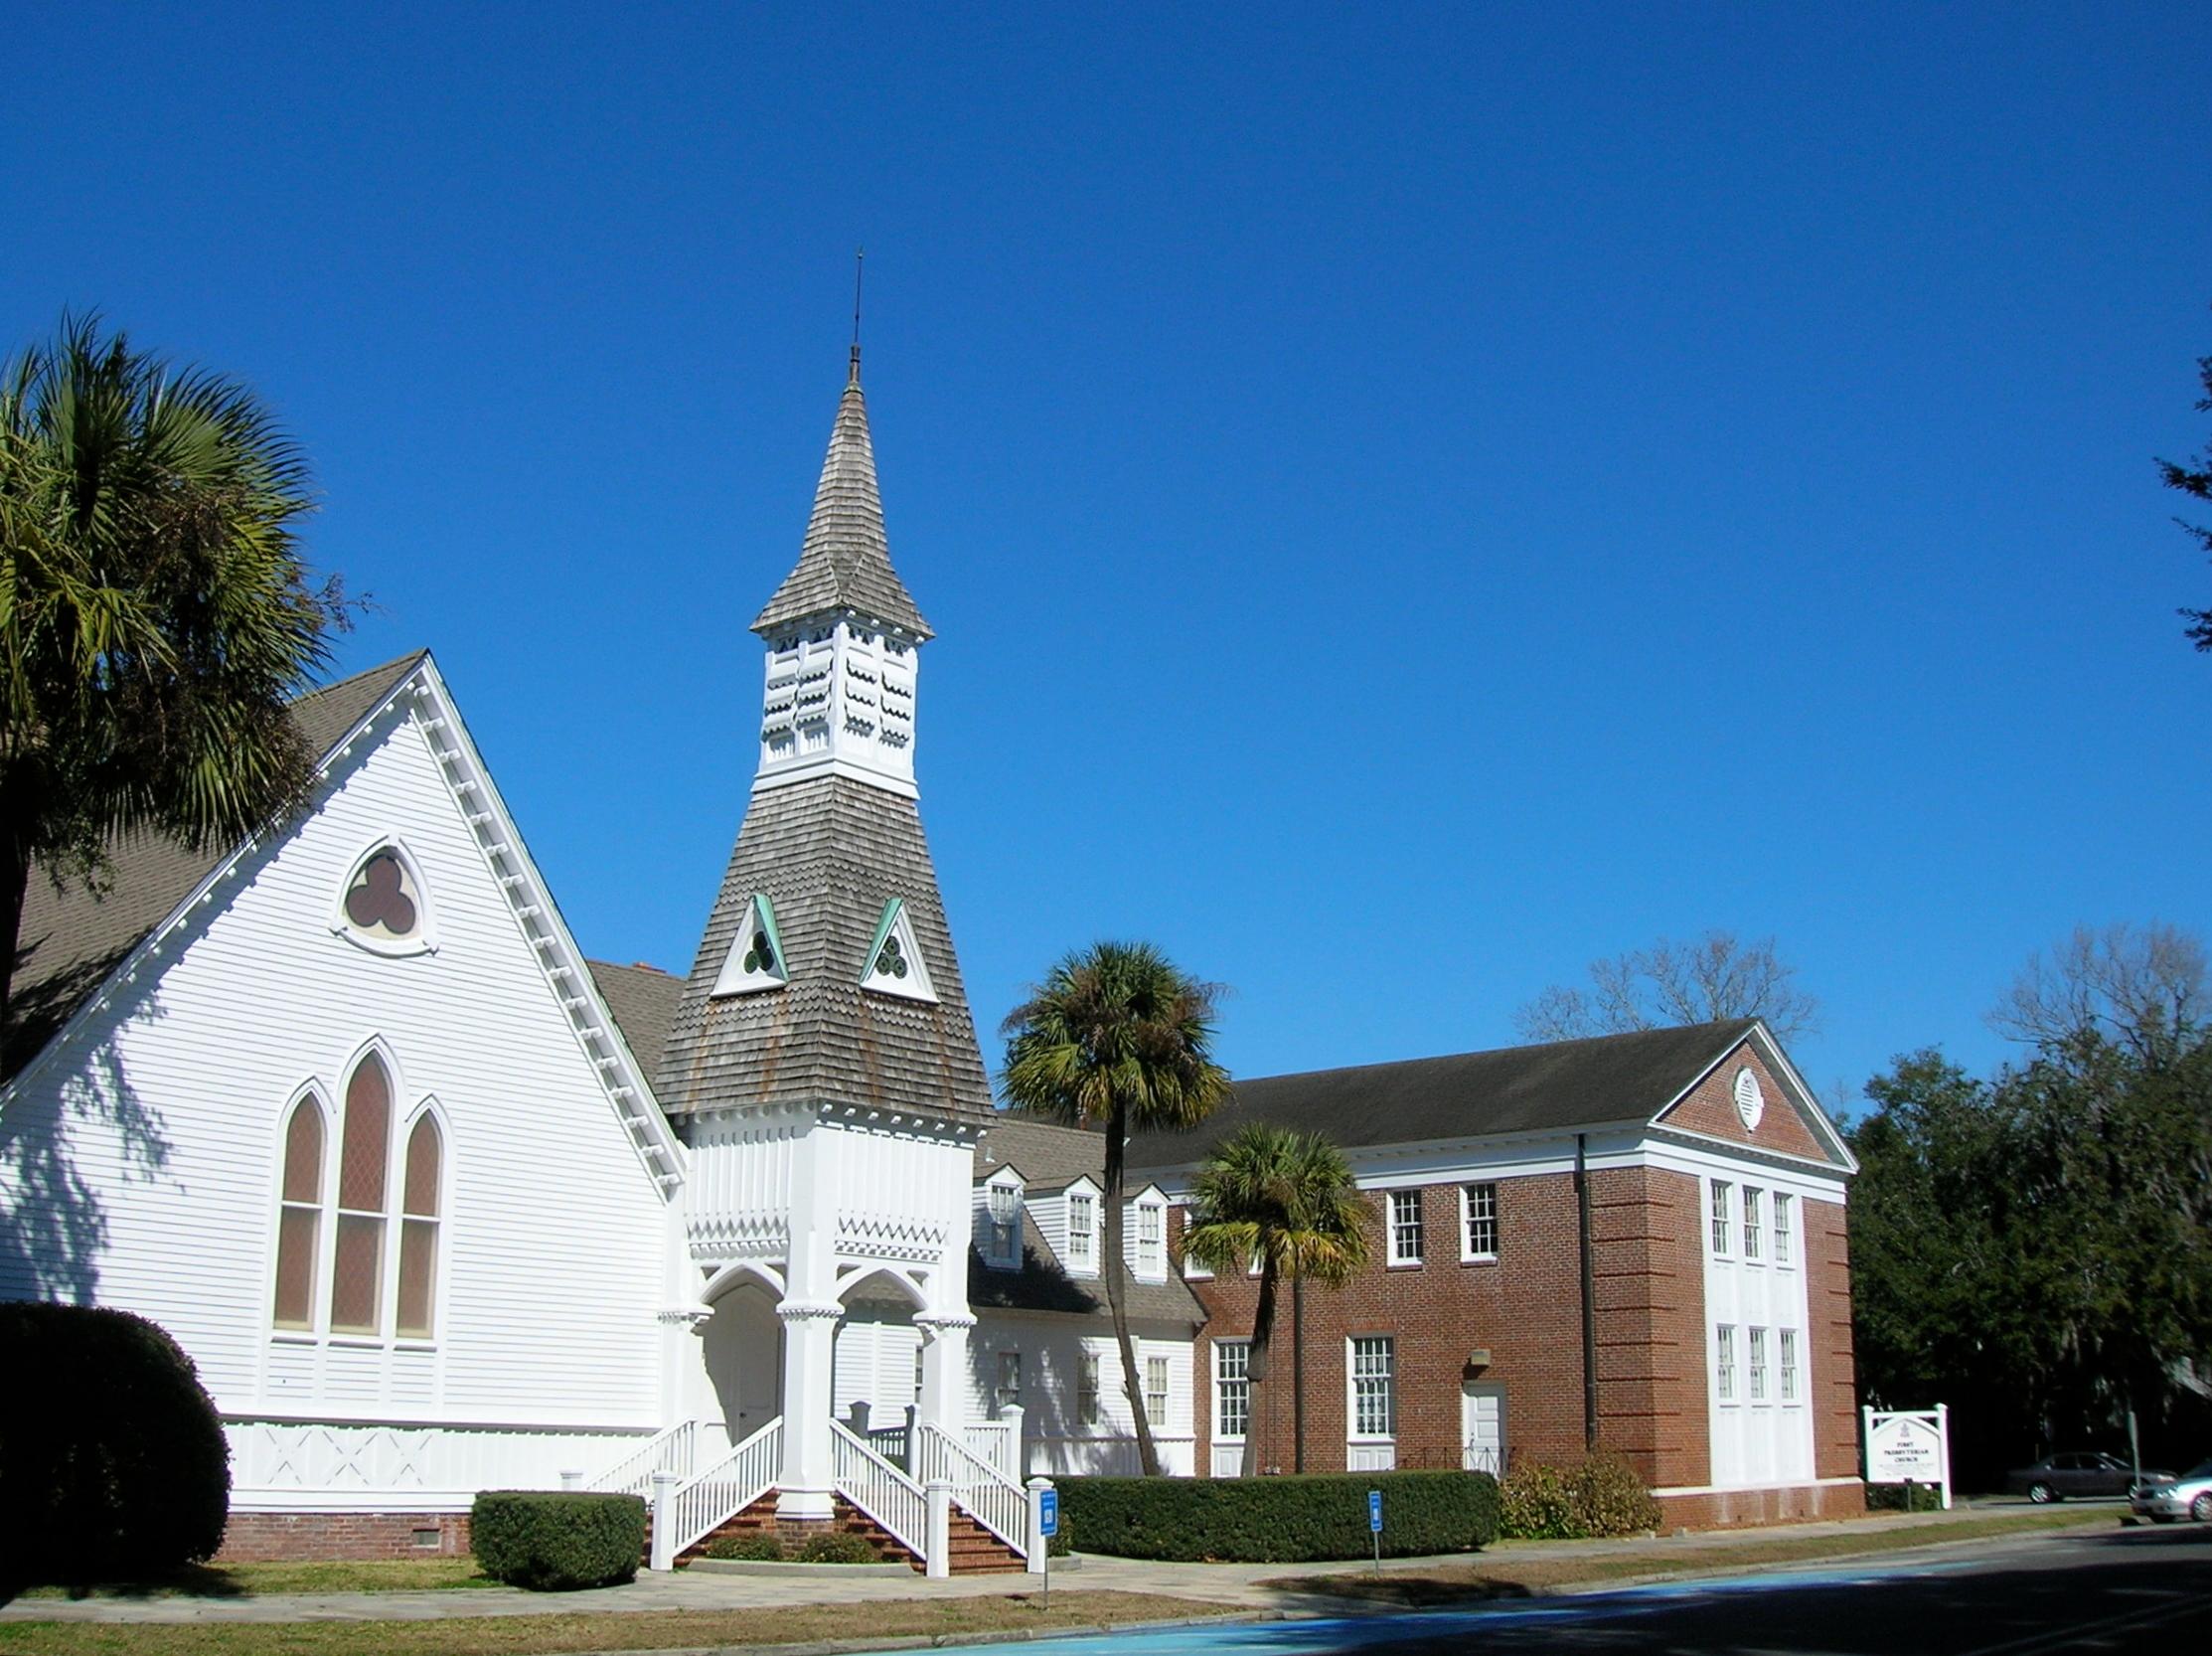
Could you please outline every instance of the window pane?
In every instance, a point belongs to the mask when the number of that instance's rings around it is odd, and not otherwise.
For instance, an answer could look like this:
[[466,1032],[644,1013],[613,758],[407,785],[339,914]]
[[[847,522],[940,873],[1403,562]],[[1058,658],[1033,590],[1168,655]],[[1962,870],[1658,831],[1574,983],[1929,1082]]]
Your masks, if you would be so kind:
[[402,1337],[429,1338],[432,1332],[437,1224],[432,1220],[408,1219],[401,1224],[396,1333]]
[[425,1218],[437,1218],[441,1142],[438,1128],[432,1116],[423,1115],[409,1134],[406,1154],[403,1211],[407,1215]]
[[306,1098],[295,1107],[287,1129],[282,1190],[283,1201],[311,1204],[319,1203],[324,1140],[322,1111],[314,1098]]
[[1498,1253],[1497,1188],[1495,1184],[1486,1183],[1464,1187],[1467,1225],[1466,1251],[1471,1256],[1491,1256]]
[[357,1067],[348,1086],[343,1128],[339,1207],[357,1211],[378,1212],[384,1209],[390,1131],[390,1081],[382,1062],[372,1053]]
[[340,1215],[336,1237],[336,1252],[331,1303],[331,1326],[335,1332],[374,1333],[378,1331],[381,1279],[381,1247],[384,1226],[382,1217]]
[[273,1321],[281,1327],[308,1328],[313,1325],[313,1286],[319,1229],[319,1212],[315,1207],[285,1207],[281,1210],[278,1244]]
[[1145,1405],[1148,1423],[1155,1427],[1165,1427],[1168,1418],[1169,1381],[1169,1361],[1162,1357],[1150,1357],[1146,1364],[1146,1390]]

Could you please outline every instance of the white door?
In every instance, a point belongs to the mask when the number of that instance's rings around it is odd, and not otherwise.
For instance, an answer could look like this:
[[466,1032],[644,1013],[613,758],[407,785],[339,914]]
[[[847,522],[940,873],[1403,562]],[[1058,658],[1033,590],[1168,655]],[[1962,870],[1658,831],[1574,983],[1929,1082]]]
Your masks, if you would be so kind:
[[1503,1387],[1495,1385],[1468,1384],[1463,1389],[1462,1431],[1465,1469],[1490,1472],[1495,1476],[1502,1476],[1505,1464],[1504,1407]]

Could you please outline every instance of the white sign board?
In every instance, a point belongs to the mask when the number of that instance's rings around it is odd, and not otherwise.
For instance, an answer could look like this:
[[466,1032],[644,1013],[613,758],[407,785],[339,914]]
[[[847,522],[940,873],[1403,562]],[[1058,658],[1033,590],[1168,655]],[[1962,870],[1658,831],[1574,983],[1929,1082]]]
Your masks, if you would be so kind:
[[1909,1483],[1935,1485],[1941,1489],[1943,1508],[1952,1508],[1952,1494],[1948,1447],[1948,1408],[1940,1405],[1935,1409],[1919,1411],[1883,1411],[1863,1409],[1866,1481],[1870,1483]]

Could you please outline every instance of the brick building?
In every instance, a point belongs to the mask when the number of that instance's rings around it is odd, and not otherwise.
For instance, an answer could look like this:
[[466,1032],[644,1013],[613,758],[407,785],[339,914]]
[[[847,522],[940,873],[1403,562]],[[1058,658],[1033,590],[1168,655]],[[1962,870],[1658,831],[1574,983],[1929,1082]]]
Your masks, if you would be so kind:
[[1240,1468],[1249,1411],[1259,1409],[1284,1471],[1502,1465],[1522,1457],[1571,1464],[1590,1442],[1625,1452],[1678,1524],[1745,1523],[1852,1509],[1859,1502],[1844,1199],[1851,1155],[1765,1027],[1746,1021],[1242,1081],[1228,1106],[1194,1134],[1141,1136],[1131,1146],[1132,1182],[1152,1181],[1180,1204],[1205,1151],[1250,1120],[1321,1132],[1343,1148],[1371,1204],[1369,1268],[1342,1290],[1305,1290],[1301,1316],[1283,1295],[1267,1398],[1243,1379],[1258,1279],[1185,1272],[1208,1316],[1192,1359],[1197,1469],[1220,1474]]

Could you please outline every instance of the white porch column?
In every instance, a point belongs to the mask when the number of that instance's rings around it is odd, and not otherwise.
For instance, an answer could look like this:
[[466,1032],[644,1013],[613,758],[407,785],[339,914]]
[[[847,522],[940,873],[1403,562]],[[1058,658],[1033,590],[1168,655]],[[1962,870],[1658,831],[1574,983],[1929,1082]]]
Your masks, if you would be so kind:
[[963,1429],[968,1413],[968,1339],[977,1319],[966,1311],[917,1314],[913,1320],[922,1335],[922,1393],[918,1410],[922,1423],[938,1427],[958,1442],[966,1441]]
[[834,1332],[844,1307],[837,1302],[785,1298],[776,1308],[784,1328],[782,1464],[776,1513],[782,1518],[829,1519],[834,1515],[834,1472],[831,1435]]

